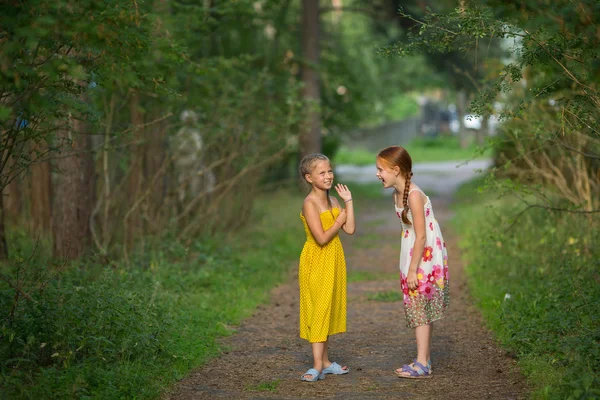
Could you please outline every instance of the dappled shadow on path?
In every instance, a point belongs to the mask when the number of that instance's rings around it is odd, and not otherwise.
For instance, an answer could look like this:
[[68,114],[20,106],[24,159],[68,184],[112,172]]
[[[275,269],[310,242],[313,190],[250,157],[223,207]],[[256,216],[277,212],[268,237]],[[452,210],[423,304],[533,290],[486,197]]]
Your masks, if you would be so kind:
[[351,368],[351,373],[341,376],[328,375],[325,380],[313,383],[301,382],[300,375],[312,366],[310,345],[298,336],[299,293],[295,267],[288,282],[273,290],[271,304],[259,308],[253,316],[242,323],[236,335],[223,339],[223,344],[230,349],[181,381],[165,399],[302,399],[319,398],[342,399],[393,399],[410,398],[453,399],[519,399],[527,397],[525,382],[515,366],[515,362],[496,346],[490,334],[483,326],[481,317],[474,308],[467,292],[456,236],[448,221],[451,216],[448,198],[431,198],[449,249],[450,261],[451,304],[446,318],[435,323],[432,353],[434,376],[431,380],[404,380],[396,377],[393,370],[417,356],[413,330],[405,327],[402,301],[382,302],[368,299],[376,294],[387,294],[394,300],[394,293],[401,294],[397,276],[401,228],[393,209],[390,197],[377,200],[357,201],[358,229],[355,235],[342,237],[346,253],[349,275],[379,277],[375,280],[352,282],[348,284],[348,332],[331,337],[331,359]]

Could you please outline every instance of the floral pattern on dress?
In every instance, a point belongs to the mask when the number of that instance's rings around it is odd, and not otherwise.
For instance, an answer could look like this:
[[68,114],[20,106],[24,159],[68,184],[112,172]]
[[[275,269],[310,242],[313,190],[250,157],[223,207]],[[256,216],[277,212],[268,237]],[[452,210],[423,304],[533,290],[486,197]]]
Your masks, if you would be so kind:
[[[447,249],[438,223],[435,218],[430,199],[426,196],[427,200],[424,206],[424,211],[426,222],[426,242],[417,271],[418,287],[414,290],[409,289],[407,282],[408,271],[413,254],[413,248],[416,237],[412,223],[412,214],[410,210],[406,213],[411,225],[404,224],[401,219],[403,233],[400,258],[400,279],[406,317],[406,323],[409,328],[428,324],[443,317],[449,305],[449,282]],[[403,209],[396,207],[396,215],[401,216]]]

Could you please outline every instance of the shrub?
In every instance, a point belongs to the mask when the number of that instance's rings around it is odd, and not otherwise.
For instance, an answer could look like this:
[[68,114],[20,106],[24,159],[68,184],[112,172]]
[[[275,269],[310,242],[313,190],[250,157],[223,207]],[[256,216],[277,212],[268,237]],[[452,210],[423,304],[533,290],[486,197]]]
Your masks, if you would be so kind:
[[600,250],[594,243],[600,243],[600,234],[588,216],[568,213],[558,214],[539,209],[525,213],[507,230],[513,210],[519,203],[502,200],[495,200],[491,197],[468,200],[466,190],[461,198],[456,221],[460,229],[462,251],[468,263],[467,272],[471,289],[492,329],[502,344],[520,360],[520,364],[536,391],[535,396],[542,398],[588,398],[600,395],[600,284]]

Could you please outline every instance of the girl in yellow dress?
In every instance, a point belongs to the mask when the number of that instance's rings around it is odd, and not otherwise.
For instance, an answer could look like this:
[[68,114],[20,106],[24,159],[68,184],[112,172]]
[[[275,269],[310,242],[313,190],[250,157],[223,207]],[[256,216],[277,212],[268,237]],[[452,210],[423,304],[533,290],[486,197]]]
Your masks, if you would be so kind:
[[328,355],[328,336],[346,331],[346,265],[342,245],[338,235],[340,229],[349,234],[353,234],[355,230],[353,203],[351,193],[345,185],[337,184],[335,189],[346,205],[344,210],[336,198],[328,196],[333,183],[334,175],[329,159],[321,154],[312,154],[303,158],[300,164],[300,175],[313,187],[304,201],[300,216],[305,228],[307,238],[300,257],[299,268],[300,310],[300,337],[307,340],[311,343],[314,362],[313,367],[300,377],[304,381],[313,382],[324,378],[326,373],[339,375],[348,373],[349,369],[329,360]]

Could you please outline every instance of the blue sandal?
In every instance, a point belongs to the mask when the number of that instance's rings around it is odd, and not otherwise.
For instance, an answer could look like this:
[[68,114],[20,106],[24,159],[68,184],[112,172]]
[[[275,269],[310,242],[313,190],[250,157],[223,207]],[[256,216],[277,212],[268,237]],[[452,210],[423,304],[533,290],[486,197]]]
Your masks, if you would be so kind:
[[[431,364],[431,360],[428,360],[427,363],[427,367],[429,370],[431,375],[433,372]],[[411,367],[405,364],[402,368],[402,371],[407,372],[409,372],[409,369],[413,369]],[[417,361],[416,357],[413,361],[413,364],[417,362]],[[398,374],[398,370],[396,370],[396,374]],[[405,367],[409,367],[407,368],[405,370]]]
[[340,375],[349,373],[351,371],[348,369],[343,369],[338,363],[334,362],[328,367],[323,369],[322,373],[325,374],[329,374]]
[[432,376],[431,367],[429,362],[427,366],[425,366],[415,360],[412,367],[406,364],[402,366],[402,372],[407,373],[408,375],[400,373],[396,373],[399,378],[420,379],[431,378]]
[[[305,373],[301,376],[301,380],[304,381],[310,382],[314,382],[318,380],[321,380],[325,378],[325,374],[322,372],[320,372],[314,368],[311,368]],[[311,378],[306,378],[305,375],[309,375],[313,377]]]

